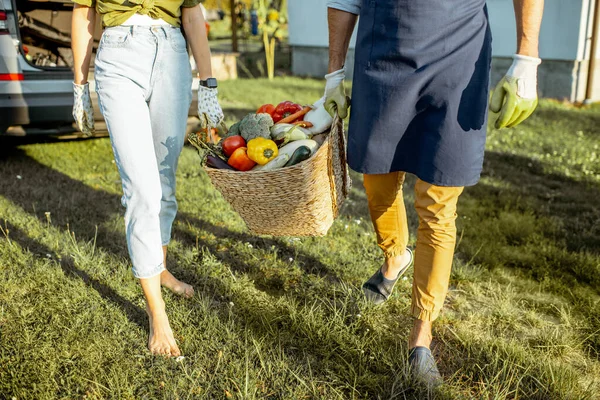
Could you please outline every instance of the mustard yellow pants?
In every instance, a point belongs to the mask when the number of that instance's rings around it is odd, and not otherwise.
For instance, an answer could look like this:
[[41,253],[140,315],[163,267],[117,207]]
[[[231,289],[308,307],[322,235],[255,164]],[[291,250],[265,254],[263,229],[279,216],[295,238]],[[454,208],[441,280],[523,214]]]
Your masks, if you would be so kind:
[[[447,293],[456,239],[456,210],[458,198],[463,191],[463,187],[441,187],[417,180],[415,187],[415,206],[419,219],[419,224],[415,252],[411,315],[416,318],[425,321],[434,321],[439,315]],[[404,171],[377,175],[364,175],[364,185],[366,190],[371,218],[377,235],[377,242],[387,258],[400,255],[405,251],[409,238],[407,219],[402,191],[405,175]]]

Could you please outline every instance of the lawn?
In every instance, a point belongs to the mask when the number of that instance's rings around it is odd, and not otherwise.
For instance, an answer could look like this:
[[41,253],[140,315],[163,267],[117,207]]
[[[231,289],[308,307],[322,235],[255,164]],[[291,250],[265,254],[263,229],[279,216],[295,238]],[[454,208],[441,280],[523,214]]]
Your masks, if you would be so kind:
[[[428,395],[412,385],[405,375],[412,270],[400,281],[391,300],[381,308],[364,304],[359,287],[382,262],[370,222],[360,176],[353,175],[354,187],[340,217],[325,238],[280,238],[252,236],[200,169],[198,154],[191,148],[184,149],[178,174],[180,208],[167,264],[174,273],[195,285],[197,294],[189,301],[165,293],[167,309],[185,359],[181,361],[150,356],[146,348],[148,330],[141,291],[132,275],[125,244],[119,181],[108,138],[89,140],[1,141],[0,153],[0,398],[34,399],[75,398],[333,399],[424,398]],[[532,118],[514,130],[490,130],[482,183],[466,190],[459,203],[458,240],[450,290],[444,312],[435,326],[434,351],[447,384],[430,398],[534,399],[594,399],[600,391],[600,107],[581,108],[544,100]],[[323,81],[280,77],[274,81],[242,80],[221,83],[220,95],[230,122],[263,103],[291,99],[306,103],[321,96]],[[418,220],[412,206],[414,177],[406,186],[405,194],[412,234]]]

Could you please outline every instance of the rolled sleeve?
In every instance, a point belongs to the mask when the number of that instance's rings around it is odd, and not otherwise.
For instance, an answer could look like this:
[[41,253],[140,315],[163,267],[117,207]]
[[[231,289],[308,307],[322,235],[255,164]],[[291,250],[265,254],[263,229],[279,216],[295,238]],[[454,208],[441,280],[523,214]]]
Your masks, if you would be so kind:
[[96,0],[73,0],[73,3],[75,3],[82,6],[93,8],[95,8],[96,4]]
[[327,0],[327,7],[336,9],[358,15],[360,14],[361,6],[361,0]]
[[199,3],[200,5],[200,0],[184,0],[182,4],[182,7],[189,8],[197,6]]

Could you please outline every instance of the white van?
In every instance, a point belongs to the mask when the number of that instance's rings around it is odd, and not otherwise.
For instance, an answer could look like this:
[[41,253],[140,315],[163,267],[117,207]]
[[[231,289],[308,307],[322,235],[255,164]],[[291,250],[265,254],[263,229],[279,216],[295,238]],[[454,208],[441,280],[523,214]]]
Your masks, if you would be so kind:
[[0,134],[6,133],[9,127],[12,132],[61,134],[74,131],[71,113],[73,100],[72,89],[73,74],[71,69],[72,59],[70,48],[70,21],[73,5],[72,1],[40,1],[0,0]]
[[[0,0],[0,134],[22,135],[27,134],[66,134],[76,132],[72,114],[73,95],[72,90],[73,77],[70,32],[73,3],[69,0]],[[102,131],[105,127],[95,99],[92,59],[89,77],[97,131]],[[97,20],[94,38],[94,53],[102,31],[100,19]],[[188,115],[195,115],[196,95]]]

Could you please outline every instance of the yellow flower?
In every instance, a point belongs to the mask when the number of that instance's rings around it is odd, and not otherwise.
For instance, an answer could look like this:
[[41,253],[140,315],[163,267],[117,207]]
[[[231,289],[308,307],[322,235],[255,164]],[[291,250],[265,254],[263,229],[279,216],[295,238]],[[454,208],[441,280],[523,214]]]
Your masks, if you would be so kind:
[[272,9],[268,12],[267,17],[267,19],[270,21],[275,21],[279,20],[279,12],[276,10]]

